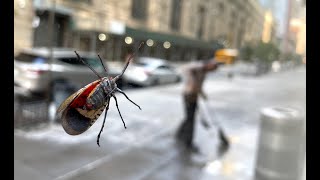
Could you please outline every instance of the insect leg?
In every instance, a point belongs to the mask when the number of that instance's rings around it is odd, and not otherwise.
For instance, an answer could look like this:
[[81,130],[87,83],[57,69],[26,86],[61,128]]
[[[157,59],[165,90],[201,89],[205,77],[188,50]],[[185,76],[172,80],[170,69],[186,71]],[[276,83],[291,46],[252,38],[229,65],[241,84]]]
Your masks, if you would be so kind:
[[117,99],[113,94],[112,96],[115,100],[117,109],[121,118],[125,128],[126,128],[126,126],[121,114],[118,106]]
[[105,114],[103,123],[99,133],[97,137],[97,145],[100,147],[99,141],[101,133],[102,133],[104,126],[107,115],[107,112],[109,108],[109,102],[105,110]]
[[121,93],[131,102],[135,105],[141,110],[140,106],[138,105],[130,99],[129,98],[121,89],[117,88],[116,91]]

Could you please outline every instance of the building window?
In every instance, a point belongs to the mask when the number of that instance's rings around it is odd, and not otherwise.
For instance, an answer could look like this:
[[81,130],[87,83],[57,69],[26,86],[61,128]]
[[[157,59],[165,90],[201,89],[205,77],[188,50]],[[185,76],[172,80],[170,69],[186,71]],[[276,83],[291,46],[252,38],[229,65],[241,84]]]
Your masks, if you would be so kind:
[[182,0],[173,0],[172,3],[171,15],[171,19],[170,26],[172,30],[178,30],[180,29],[181,19],[181,14]]
[[67,24],[69,23],[69,17],[56,13],[55,16],[55,20],[52,33],[53,42],[49,41],[51,39],[47,37],[50,37],[51,35],[47,33],[49,33],[48,29],[49,25],[49,12],[47,11],[41,12],[43,11],[37,11],[35,15],[39,17],[39,24],[37,24],[37,28],[36,26],[34,30],[33,42],[33,46],[50,46],[51,43],[53,43],[53,46],[58,47],[63,47],[65,44],[66,39],[65,36],[68,31],[69,31]]
[[203,37],[205,20],[205,8],[203,7],[199,7],[199,12],[198,10],[199,14],[199,18],[198,23],[199,21],[199,27],[197,32],[197,36],[198,38],[202,38]]
[[73,0],[73,2],[81,2],[89,4],[92,4],[92,0]]
[[146,20],[147,14],[147,2],[149,1],[145,0],[132,0],[132,9],[131,14],[133,18],[141,20]]
[[224,5],[221,1],[218,6],[219,8],[219,12],[221,15],[224,11]]
[[235,12],[233,10],[230,15],[231,18],[230,19],[229,23],[230,31],[231,31],[235,30],[233,29],[236,28],[237,17]]
[[210,35],[210,39],[214,40],[212,39],[214,39],[215,27],[216,29],[215,24],[214,18],[212,18],[210,22],[210,31],[209,29]]
[[162,13],[158,13],[159,27],[160,28],[161,28],[163,24],[167,24],[167,17],[162,14],[165,13],[166,13],[168,8],[166,2],[167,1],[161,1],[159,7],[160,5],[160,12]]

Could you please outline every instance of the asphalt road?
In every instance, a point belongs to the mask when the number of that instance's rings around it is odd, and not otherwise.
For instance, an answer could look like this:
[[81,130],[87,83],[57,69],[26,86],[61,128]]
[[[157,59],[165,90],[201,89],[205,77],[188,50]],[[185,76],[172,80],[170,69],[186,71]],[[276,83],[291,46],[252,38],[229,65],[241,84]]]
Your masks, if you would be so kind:
[[230,149],[221,158],[216,151],[217,139],[215,130],[207,131],[198,122],[196,126],[196,136],[195,141],[201,148],[202,156],[189,156],[174,143],[173,134],[183,117],[183,107],[181,95],[182,84],[168,85],[145,88],[126,89],[127,95],[134,101],[142,107],[141,111],[120,94],[117,94],[120,110],[128,128],[124,129],[114,102],[111,102],[105,127],[100,141],[101,147],[96,146],[96,137],[103,121],[102,117],[86,132],[77,136],[68,136],[59,124],[52,124],[26,130],[20,129],[15,129],[14,144],[15,179],[42,179],[140,179],[210,179],[214,178],[221,179],[252,179],[257,144],[258,128],[261,108],[272,106],[282,106],[295,108],[305,113],[306,101],[305,84],[306,73],[305,66],[289,71],[270,74],[266,76],[254,77],[235,77],[231,79],[216,76],[213,74],[209,76],[204,88],[209,98],[209,109],[214,116],[221,124],[232,143]]

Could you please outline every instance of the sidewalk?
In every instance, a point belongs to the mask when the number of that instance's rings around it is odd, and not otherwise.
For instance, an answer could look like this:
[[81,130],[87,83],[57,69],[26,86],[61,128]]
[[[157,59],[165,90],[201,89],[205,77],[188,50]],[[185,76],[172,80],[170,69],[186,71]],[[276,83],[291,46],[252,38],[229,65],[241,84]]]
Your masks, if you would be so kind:
[[[128,129],[124,130],[114,103],[109,110],[106,126],[100,140],[101,147],[96,147],[96,137],[102,122],[101,118],[84,134],[77,136],[66,135],[60,125],[54,125],[30,132],[15,131],[14,144],[15,180],[76,179],[107,179],[115,180],[119,179],[154,180],[173,180],[180,179],[185,180],[194,179],[207,180],[211,179],[228,180],[240,179],[249,180],[253,178],[259,119],[259,108],[274,104],[304,105],[305,80],[305,70],[301,72],[288,72],[281,74],[276,74],[260,79],[250,79],[236,78],[229,82],[224,79],[209,79],[205,86],[211,99],[209,105],[212,113],[215,113],[231,142],[231,147],[222,157],[218,157],[216,152],[217,142],[216,130],[206,131],[197,120],[195,142],[200,145],[203,152],[207,156],[191,156],[191,160],[176,146],[173,136],[175,130],[180,123],[183,112],[181,104],[181,85],[172,85],[129,91],[125,93],[142,107],[142,112],[120,95],[118,101],[123,117],[126,122]],[[295,77],[295,81],[288,81],[291,77]],[[291,82],[283,87],[284,82]]]
[[[103,138],[101,140],[102,148],[97,148],[95,144],[95,136],[97,131],[92,130],[92,139],[88,136],[87,140],[83,140],[79,143],[59,144],[41,139],[41,136],[48,136],[56,131],[62,132],[59,125],[54,125],[50,132],[44,131],[37,134],[38,137],[30,138],[27,136],[15,135],[15,179],[32,179],[36,180],[55,179],[120,179],[146,179],[164,179],[168,180],[183,179],[190,180],[202,178],[203,179],[210,179],[213,177],[217,177],[221,178],[225,176],[233,179],[240,176],[245,178],[251,175],[252,167],[248,167],[248,161],[251,162],[251,157],[247,157],[248,154],[254,154],[254,149],[248,147],[244,144],[246,136],[256,137],[246,126],[244,130],[232,132],[228,129],[237,129],[237,127],[232,128],[228,127],[226,132],[232,141],[231,150],[224,158],[224,169],[214,169],[211,164],[206,163],[218,158],[216,152],[218,143],[214,129],[208,132],[198,123],[196,125],[196,143],[200,145],[201,149],[207,156],[197,157],[190,159],[176,146],[174,139],[173,134],[179,122],[177,117],[168,127],[159,124],[159,131],[153,131],[157,128],[154,123],[149,126],[146,121],[137,122],[133,115],[128,124],[128,127],[136,126],[136,128],[142,126],[150,132],[135,132],[131,129],[126,130],[127,135],[121,134],[117,136],[118,130],[108,130],[109,139]],[[164,116],[154,121],[164,122],[169,125],[169,120]],[[232,164],[240,161],[247,168],[247,172],[238,164]],[[137,136],[131,142],[125,142],[125,139],[133,136]],[[110,118],[112,122],[117,121],[111,114]],[[220,174],[213,173],[213,171],[221,171]],[[123,140],[116,140],[109,140],[115,138]],[[51,138],[55,138],[53,134]]]
[[[236,177],[241,177],[248,180],[252,175],[252,157],[247,154],[254,154],[254,149],[245,145],[240,141],[246,138],[244,133],[238,132],[241,138],[233,136],[230,151],[222,158],[221,167],[218,167],[213,159],[217,159],[214,148],[211,153],[204,157],[191,156],[190,160],[188,155],[184,154],[182,149],[178,148],[174,140],[172,130],[168,130],[158,134],[154,137],[150,137],[144,141],[131,146],[126,146],[121,143],[115,143],[104,141],[101,142],[105,148],[97,153],[97,148],[93,146],[89,147],[83,143],[61,148],[56,145],[40,141],[28,141],[27,139],[15,136],[15,179],[32,179],[36,180],[55,179],[77,179],[81,180],[92,179],[134,179],[139,180],[146,179],[164,179],[169,180],[182,179],[191,180],[200,178],[204,180],[213,178],[222,179],[236,179]],[[215,147],[215,139],[206,139],[208,144],[202,150],[209,151],[208,147]],[[252,140],[252,131],[245,134],[250,134]],[[196,142],[199,143],[199,137]],[[16,151],[25,151],[19,153]],[[78,159],[80,157],[85,159]],[[205,132],[202,132],[204,136]]]

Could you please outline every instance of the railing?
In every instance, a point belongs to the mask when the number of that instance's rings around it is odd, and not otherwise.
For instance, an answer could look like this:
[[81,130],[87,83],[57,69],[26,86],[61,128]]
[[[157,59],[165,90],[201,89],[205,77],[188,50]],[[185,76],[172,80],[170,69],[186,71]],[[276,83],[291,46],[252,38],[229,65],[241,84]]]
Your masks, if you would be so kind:
[[23,102],[22,100],[16,99],[14,101],[14,128],[28,127],[48,122],[48,115],[47,102],[43,100],[40,100],[28,102]]

